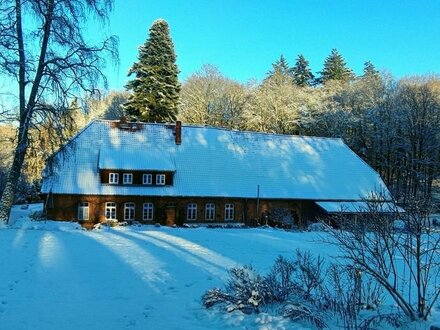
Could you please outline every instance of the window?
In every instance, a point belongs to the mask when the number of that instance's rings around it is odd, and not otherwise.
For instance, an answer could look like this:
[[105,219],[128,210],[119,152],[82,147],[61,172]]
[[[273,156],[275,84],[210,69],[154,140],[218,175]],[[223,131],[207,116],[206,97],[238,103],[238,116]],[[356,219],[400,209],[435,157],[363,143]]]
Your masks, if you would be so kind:
[[118,184],[119,182],[119,174],[117,173],[109,173],[109,184]]
[[105,216],[106,220],[116,220],[116,203],[112,202],[108,202],[106,203],[105,212]]
[[124,220],[127,221],[133,221],[135,218],[135,203],[128,202],[130,203],[125,203],[124,208]]
[[89,220],[89,203],[87,202],[80,202],[78,206],[78,220],[81,221],[85,221]]
[[143,179],[142,183],[147,185],[151,185],[152,183],[152,174],[143,174]]
[[157,174],[156,177],[156,185],[165,185],[165,174]]
[[133,174],[131,173],[124,173],[123,176],[123,184],[132,184],[133,182]]
[[153,203],[144,203],[143,206],[143,220],[146,221],[152,221],[153,219]]
[[197,204],[193,203],[191,203],[187,205],[187,220],[191,221],[195,221],[197,218]]
[[234,219],[234,204],[225,204],[225,221],[233,221]]
[[215,220],[215,204],[213,203],[207,203],[205,206],[205,220],[210,221],[211,221]]

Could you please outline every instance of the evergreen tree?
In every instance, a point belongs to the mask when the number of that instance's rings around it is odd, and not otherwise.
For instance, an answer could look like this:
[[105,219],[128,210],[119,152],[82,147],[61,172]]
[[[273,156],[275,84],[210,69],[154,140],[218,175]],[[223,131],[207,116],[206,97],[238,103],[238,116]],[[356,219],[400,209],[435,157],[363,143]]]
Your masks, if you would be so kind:
[[311,86],[314,76],[309,66],[309,63],[301,53],[298,57],[294,67],[291,69],[291,73],[293,77],[294,83],[300,87]]
[[286,83],[290,84],[293,83],[292,70],[283,55],[281,55],[279,60],[272,64],[272,69],[266,74],[266,78],[264,78],[263,85],[268,83],[282,85]]
[[266,80],[272,77],[277,75],[290,76],[291,72],[291,70],[289,67],[288,63],[283,55],[281,55],[279,59],[275,62],[272,65],[272,70],[269,71],[266,76]]
[[340,81],[347,82],[353,79],[354,77],[352,70],[347,67],[344,59],[337,49],[332,49],[331,54],[325,59],[323,71],[320,72],[321,76],[320,78],[320,82],[325,83],[331,80],[336,80]]
[[375,67],[370,61],[368,61],[364,63],[363,76],[361,77],[366,78],[378,78],[379,76],[379,72]]
[[139,49],[138,62],[134,63],[129,72],[129,76],[135,73],[135,78],[127,83],[126,89],[133,91],[124,107],[129,115],[141,121],[158,122],[170,122],[176,120],[180,88],[180,84],[178,81],[178,69],[176,63],[176,57],[173,43],[170,36],[168,23],[162,19],[154,21],[149,31],[149,37],[145,43]]

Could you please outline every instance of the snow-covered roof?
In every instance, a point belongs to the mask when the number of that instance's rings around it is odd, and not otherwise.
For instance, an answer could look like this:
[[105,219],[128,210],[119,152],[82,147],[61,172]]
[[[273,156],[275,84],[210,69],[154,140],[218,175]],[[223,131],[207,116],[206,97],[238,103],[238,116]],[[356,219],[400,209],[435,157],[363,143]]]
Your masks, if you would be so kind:
[[315,202],[328,213],[361,213],[376,212],[383,213],[404,212],[403,208],[397,207],[393,202],[373,202],[358,201],[354,202]]
[[[168,124],[142,124],[140,129],[133,131],[115,128],[115,122],[96,120],[91,123],[54,157],[58,157],[59,163],[53,175],[44,177],[42,189],[43,193],[102,195],[187,196],[256,198],[258,185],[260,198],[324,200],[359,200],[370,197],[372,192],[379,191],[389,196],[388,191],[378,174],[345,145],[341,139],[297,136],[238,131],[211,127],[182,125],[182,145],[176,145],[172,126]],[[146,170],[171,171],[175,172],[173,186],[119,185],[100,184],[99,170],[105,168],[132,170]]]

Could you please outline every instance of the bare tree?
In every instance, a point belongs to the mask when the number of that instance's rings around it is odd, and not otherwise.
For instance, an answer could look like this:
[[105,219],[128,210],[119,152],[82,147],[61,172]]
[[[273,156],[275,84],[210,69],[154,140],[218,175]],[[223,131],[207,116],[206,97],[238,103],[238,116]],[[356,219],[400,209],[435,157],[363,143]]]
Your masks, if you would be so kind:
[[[341,249],[343,258],[349,264],[372,277],[392,297],[403,313],[412,320],[421,319],[426,320],[440,293],[439,281],[440,277],[440,236],[438,232],[432,231],[428,220],[429,210],[426,206],[419,202],[414,204],[403,213],[396,209],[387,214],[382,212],[386,206],[379,203],[370,203],[367,212],[355,222],[351,219],[340,217],[333,219],[345,230],[332,230],[331,233],[334,240],[330,241]],[[393,225],[393,219],[398,219],[401,228],[396,229]]]
[[104,54],[109,54],[113,59],[117,60],[117,39],[113,37],[108,38],[99,46],[89,45],[84,38],[84,24],[92,15],[105,23],[112,6],[112,0],[2,0],[0,4],[0,73],[17,81],[18,107],[18,139],[11,168],[8,175],[7,183],[0,202],[0,220],[7,222],[15,192],[15,188],[20,176],[26,153],[29,147],[29,130],[33,128],[38,130],[42,124],[52,125],[54,136],[63,137],[65,126],[59,121],[69,110],[69,102],[78,93],[95,93],[98,82],[106,80],[101,68],[104,64]]
[[248,92],[246,86],[225,77],[221,73],[217,68],[211,65],[205,65],[200,71],[190,76],[185,82],[182,87],[181,94],[181,102],[179,110],[179,119],[185,122],[211,125],[238,129],[241,125],[241,115],[245,106],[248,101]]

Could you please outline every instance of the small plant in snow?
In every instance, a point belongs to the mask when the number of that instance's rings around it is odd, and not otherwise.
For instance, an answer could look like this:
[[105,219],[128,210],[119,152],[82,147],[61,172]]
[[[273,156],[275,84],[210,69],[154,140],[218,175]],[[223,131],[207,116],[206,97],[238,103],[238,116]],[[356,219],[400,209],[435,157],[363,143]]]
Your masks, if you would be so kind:
[[202,298],[204,306],[207,308],[220,304],[225,306],[227,312],[239,310],[247,314],[259,312],[259,307],[263,296],[260,292],[265,292],[263,278],[250,266],[232,268],[229,272],[229,278],[224,292],[219,289],[212,289],[206,292]]

